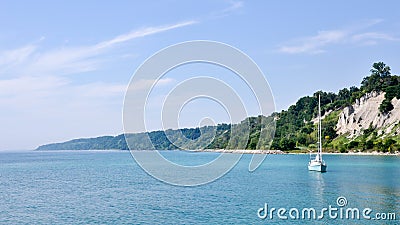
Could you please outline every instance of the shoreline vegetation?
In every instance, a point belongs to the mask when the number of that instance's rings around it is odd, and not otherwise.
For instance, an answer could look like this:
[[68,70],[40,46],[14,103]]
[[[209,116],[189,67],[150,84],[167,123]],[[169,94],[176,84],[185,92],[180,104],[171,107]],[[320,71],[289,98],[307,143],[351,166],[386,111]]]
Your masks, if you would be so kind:
[[[306,154],[310,154],[310,152],[309,151],[299,150],[290,151],[274,150],[242,150],[222,149],[206,149],[202,150],[194,150],[190,152],[208,152],[223,153],[244,154],[266,154],[281,155],[285,154],[289,155]],[[336,152],[326,152],[322,154],[327,155],[356,155],[377,156],[383,156],[385,155],[400,156],[400,152],[396,152],[392,153],[388,152],[384,153],[385,152],[371,151],[350,151],[346,153]],[[182,150],[180,151],[184,151],[186,150]]]
[[[107,151],[140,151],[144,152],[149,151],[182,151],[198,153],[208,152],[211,153],[220,153],[243,154],[260,154],[283,155],[309,155],[310,151],[304,150],[292,150],[288,151],[276,150],[261,150],[239,149],[207,149],[185,150],[181,149],[165,150],[143,150],[109,149],[90,149],[86,150],[82,149],[76,150],[49,150],[51,149],[41,150],[35,149],[32,151],[54,151],[61,152],[82,151],[102,152]],[[377,156],[400,156],[400,151],[392,152],[366,151],[358,151],[338,152],[334,152],[333,151],[322,153],[325,155],[344,155]],[[311,152],[313,154],[316,152],[312,151]]]

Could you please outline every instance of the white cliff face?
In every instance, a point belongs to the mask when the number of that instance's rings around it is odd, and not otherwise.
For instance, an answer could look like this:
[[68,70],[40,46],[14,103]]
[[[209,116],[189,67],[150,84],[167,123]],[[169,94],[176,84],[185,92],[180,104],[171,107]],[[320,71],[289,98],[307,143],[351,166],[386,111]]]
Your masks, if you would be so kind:
[[[384,99],[384,93],[372,92],[362,97],[354,104],[343,109],[339,116],[338,122],[336,126],[336,130],[338,135],[347,134],[349,139],[358,136],[362,134],[362,130],[368,129],[371,125],[378,130],[378,135],[383,134],[388,134],[392,132],[392,130],[397,124],[400,120],[400,100],[394,98],[392,101],[394,108],[392,111],[385,115],[379,111],[379,107],[381,103]],[[400,130],[396,132],[400,133]]]

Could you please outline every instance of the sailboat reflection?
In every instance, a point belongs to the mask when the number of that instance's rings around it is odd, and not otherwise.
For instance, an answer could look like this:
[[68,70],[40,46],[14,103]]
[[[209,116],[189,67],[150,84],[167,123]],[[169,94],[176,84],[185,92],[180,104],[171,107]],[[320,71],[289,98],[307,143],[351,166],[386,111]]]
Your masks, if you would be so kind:
[[325,190],[325,186],[324,175],[326,174],[320,173],[309,173],[310,178],[313,178],[309,180],[312,181],[313,191],[314,189],[314,195],[312,196],[316,196],[318,201],[321,202],[323,201],[323,195]]

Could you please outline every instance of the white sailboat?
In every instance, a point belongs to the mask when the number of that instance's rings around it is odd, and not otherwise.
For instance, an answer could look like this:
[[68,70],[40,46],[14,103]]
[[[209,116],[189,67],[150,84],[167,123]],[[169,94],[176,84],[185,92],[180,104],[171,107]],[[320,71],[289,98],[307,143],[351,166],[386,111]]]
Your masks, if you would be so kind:
[[311,171],[326,172],[327,166],[327,165],[323,159],[322,158],[322,137],[321,116],[320,98],[320,94],[319,96],[318,103],[318,151],[314,159],[310,159],[310,161],[308,164],[308,169]]

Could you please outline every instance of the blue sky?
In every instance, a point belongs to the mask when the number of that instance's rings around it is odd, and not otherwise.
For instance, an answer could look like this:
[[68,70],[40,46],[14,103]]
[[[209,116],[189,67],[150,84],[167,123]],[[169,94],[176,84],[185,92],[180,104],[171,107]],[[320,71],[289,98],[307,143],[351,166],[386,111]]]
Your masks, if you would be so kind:
[[[273,91],[277,111],[285,109],[301,96],[309,95],[318,90],[337,91],[343,87],[358,86],[363,77],[367,75],[373,62],[385,61],[396,75],[400,69],[398,54],[400,50],[400,16],[398,12],[400,5],[397,1],[383,1],[376,3],[360,1],[221,1],[210,1],[3,1],[0,8],[0,149],[32,149],[42,144],[80,137],[91,137],[101,135],[116,135],[122,132],[122,108],[124,92],[135,69],[147,58],[162,48],[184,41],[195,40],[212,40],[227,43],[243,51],[251,57],[263,71]],[[199,121],[187,119],[183,124],[187,126],[196,125]],[[217,117],[215,122],[221,122],[225,119]],[[164,80],[174,83],[174,78]],[[201,71],[209,73],[213,69]]]

